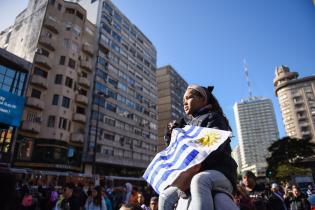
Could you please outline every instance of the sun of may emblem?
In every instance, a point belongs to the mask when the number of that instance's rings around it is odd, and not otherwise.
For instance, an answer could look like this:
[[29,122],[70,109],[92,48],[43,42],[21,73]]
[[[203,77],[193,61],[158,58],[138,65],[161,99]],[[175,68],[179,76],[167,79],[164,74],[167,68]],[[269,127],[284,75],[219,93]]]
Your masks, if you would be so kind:
[[220,134],[215,132],[207,132],[205,136],[199,139],[198,140],[199,144],[200,142],[202,146],[211,146],[216,143],[219,138],[220,140]]

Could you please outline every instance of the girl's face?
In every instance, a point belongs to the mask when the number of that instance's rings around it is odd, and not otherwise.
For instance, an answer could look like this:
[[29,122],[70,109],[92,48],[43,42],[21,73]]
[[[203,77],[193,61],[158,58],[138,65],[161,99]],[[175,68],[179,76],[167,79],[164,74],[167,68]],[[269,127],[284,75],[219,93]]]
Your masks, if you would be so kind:
[[97,191],[94,187],[92,190],[92,197],[96,197],[97,195]]
[[184,95],[183,100],[184,110],[187,115],[191,115],[193,114],[200,109],[206,105],[206,101],[205,98],[199,96],[193,93],[196,92],[192,89],[187,89]]

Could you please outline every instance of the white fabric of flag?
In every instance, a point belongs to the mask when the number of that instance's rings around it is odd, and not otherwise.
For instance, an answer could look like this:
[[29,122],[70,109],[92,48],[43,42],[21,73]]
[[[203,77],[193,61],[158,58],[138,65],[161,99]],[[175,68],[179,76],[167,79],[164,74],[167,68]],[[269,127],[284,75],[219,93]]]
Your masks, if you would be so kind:
[[177,128],[173,129],[170,143],[168,147],[156,155],[147,168],[143,176],[144,179],[152,186],[155,191],[159,194],[168,186],[172,184],[180,174],[193,166],[202,162],[210,153],[214,151],[226,140],[231,136],[231,132],[217,129],[186,125],[184,128]]

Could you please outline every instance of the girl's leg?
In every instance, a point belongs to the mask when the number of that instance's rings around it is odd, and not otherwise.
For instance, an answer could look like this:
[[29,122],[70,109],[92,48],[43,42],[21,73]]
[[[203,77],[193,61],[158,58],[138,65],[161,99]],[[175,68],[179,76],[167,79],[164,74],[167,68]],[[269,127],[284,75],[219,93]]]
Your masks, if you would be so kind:
[[160,210],[172,210],[174,209],[174,205],[178,202],[179,198],[178,191],[179,190],[177,187],[171,186],[167,188],[159,195],[159,199],[158,208]]
[[222,190],[227,192],[230,193],[232,192],[233,188],[230,182],[221,172],[214,170],[209,170],[198,173],[192,179],[190,187],[191,193],[191,202],[189,208],[189,210],[214,210],[214,207],[212,195],[212,190],[219,189],[217,190]]

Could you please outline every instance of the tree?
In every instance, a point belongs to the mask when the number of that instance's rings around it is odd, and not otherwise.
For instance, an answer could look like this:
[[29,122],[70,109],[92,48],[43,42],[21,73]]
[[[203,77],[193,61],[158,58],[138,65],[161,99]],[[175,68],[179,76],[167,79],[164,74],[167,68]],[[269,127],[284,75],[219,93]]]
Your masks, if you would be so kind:
[[270,157],[266,158],[268,165],[267,169],[269,177],[275,178],[281,180],[286,180],[290,179],[294,175],[301,175],[306,174],[310,171],[299,165],[299,162],[303,160],[308,157],[315,155],[315,144],[308,139],[301,139],[285,137],[273,143],[267,150],[271,153]]

